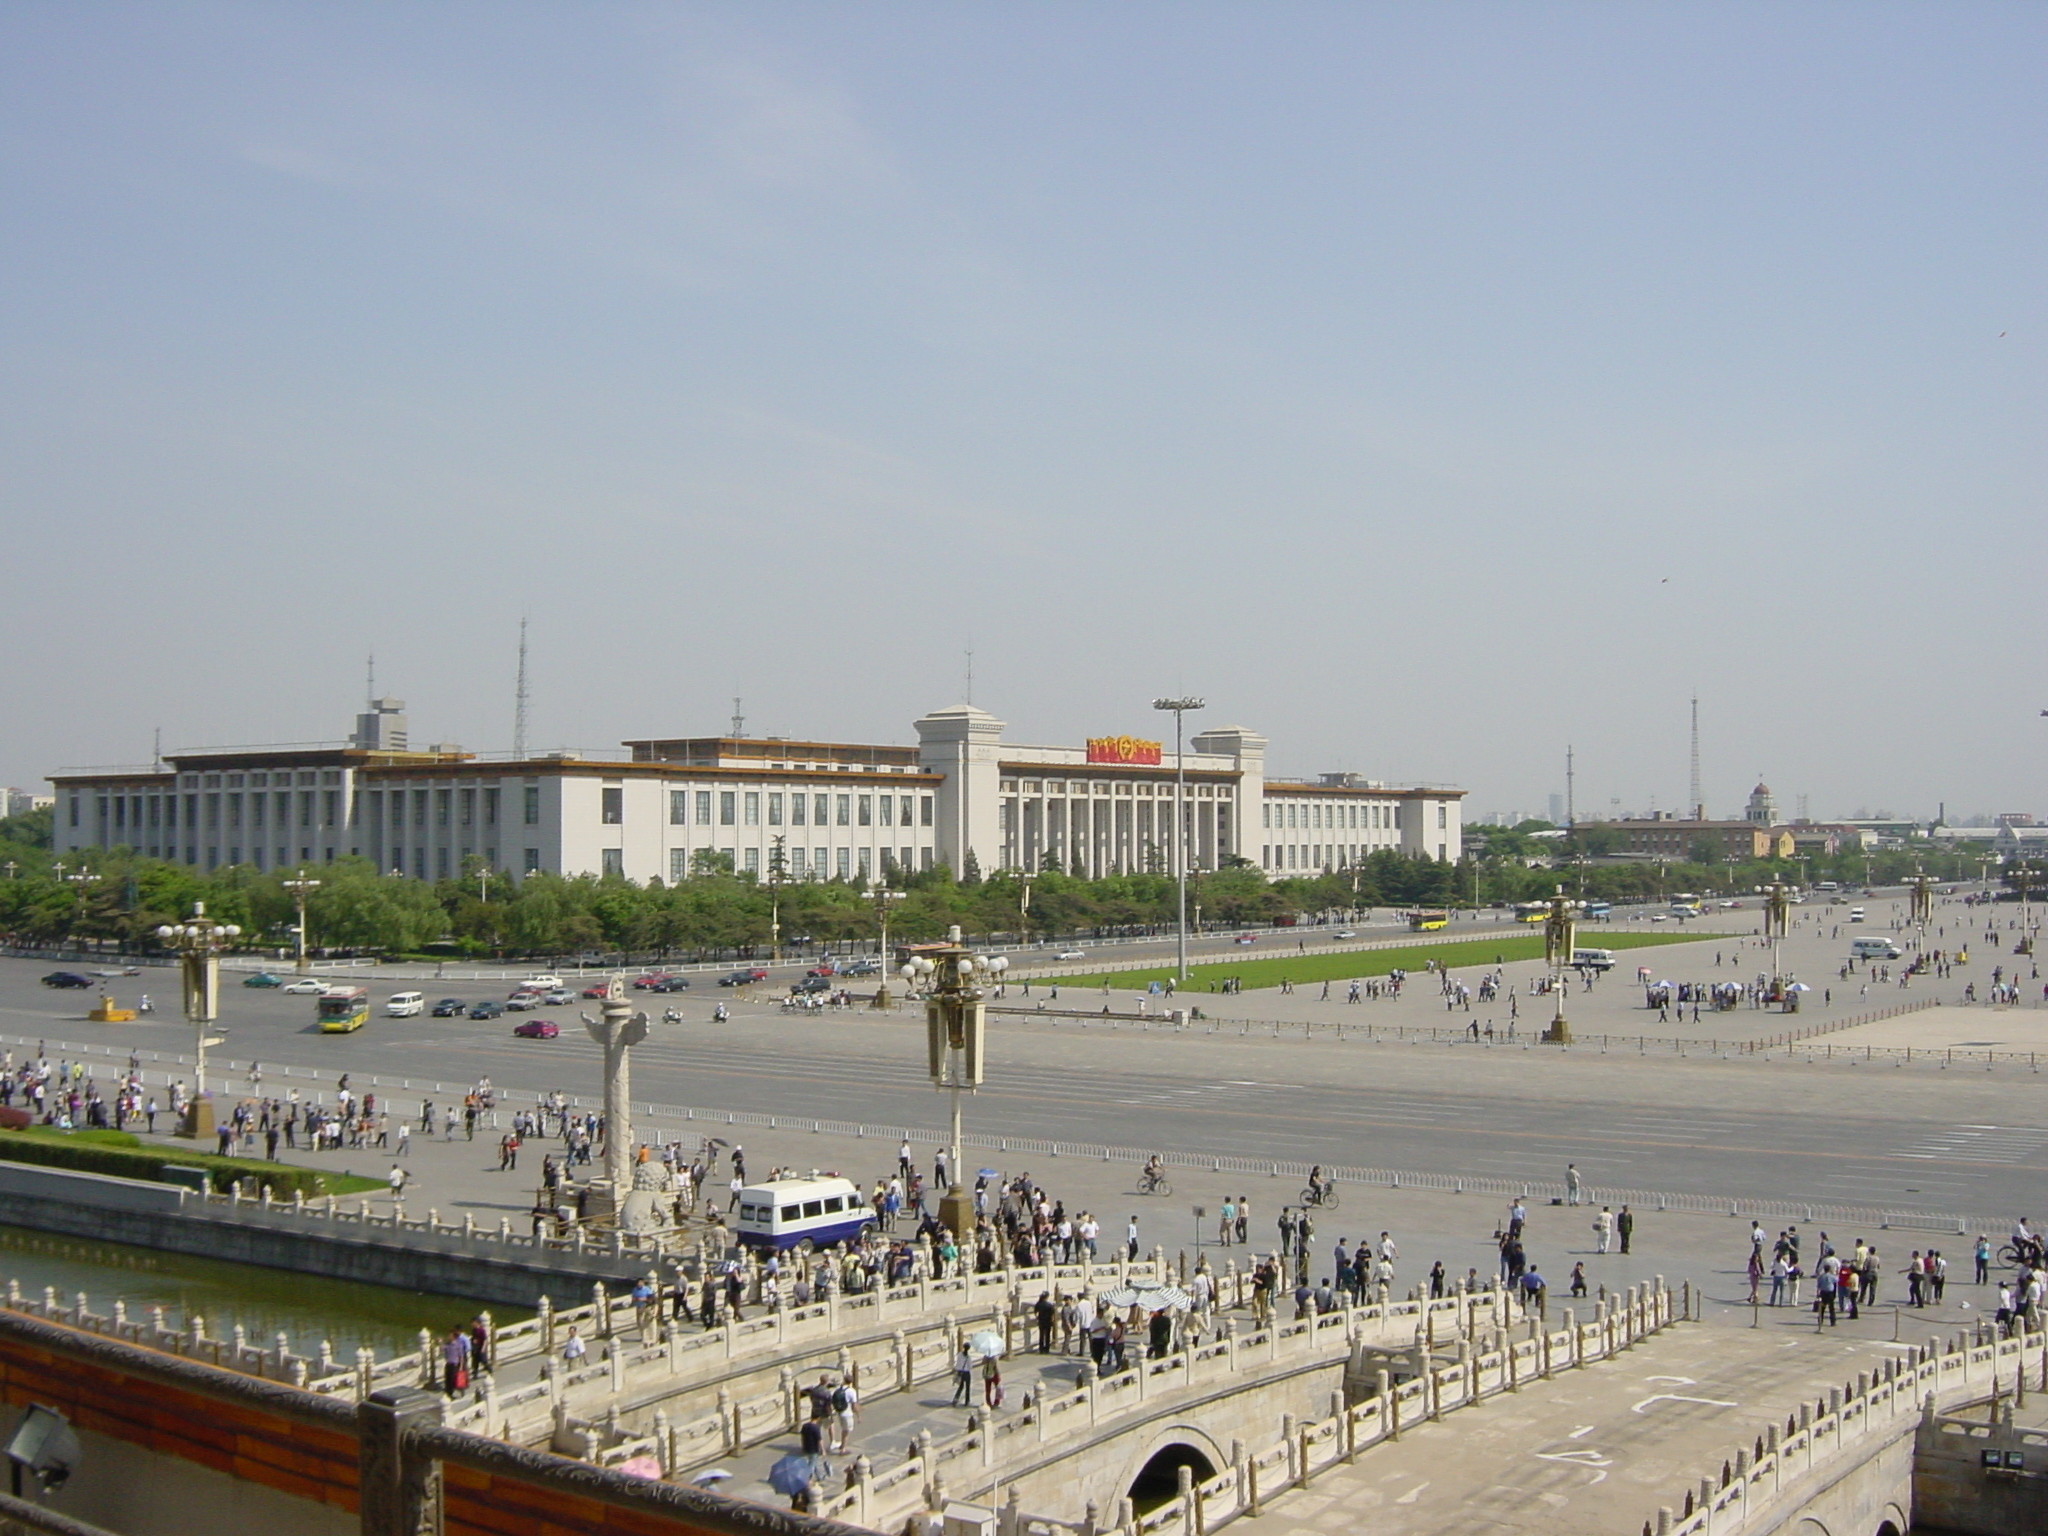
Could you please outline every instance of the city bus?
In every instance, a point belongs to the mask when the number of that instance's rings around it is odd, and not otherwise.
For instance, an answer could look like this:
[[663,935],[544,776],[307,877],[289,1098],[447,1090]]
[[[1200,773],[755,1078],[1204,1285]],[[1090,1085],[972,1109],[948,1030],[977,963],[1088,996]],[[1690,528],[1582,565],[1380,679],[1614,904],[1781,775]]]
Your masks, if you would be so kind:
[[1679,892],[1670,897],[1669,912],[1671,916],[1682,918],[1702,916],[1701,897],[1696,893]]
[[1414,931],[1430,931],[1443,929],[1447,926],[1449,914],[1446,910],[1417,910],[1407,914],[1410,928]]
[[335,986],[316,998],[316,1016],[323,1032],[332,1033],[353,1032],[366,1024],[369,1013],[369,993],[366,987]]
[[1587,919],[1597,921],[1610,919],[1612,914],[1612,907],[1609,902],[1596,900],[1587,902],[1584,907],[1584,914]]
[[1533,924],[1544,922],[1550,914],[1550,903],[1543,901],[1517,903],[1514,908],[1514,915],[1518,922]]

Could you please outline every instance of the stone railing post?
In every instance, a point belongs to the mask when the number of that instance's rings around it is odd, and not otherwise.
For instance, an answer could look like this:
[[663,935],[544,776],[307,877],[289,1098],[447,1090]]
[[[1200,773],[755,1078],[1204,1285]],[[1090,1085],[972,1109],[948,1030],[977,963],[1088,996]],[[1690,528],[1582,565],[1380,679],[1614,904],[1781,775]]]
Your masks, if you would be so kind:
[[439,1424],[443,1417],[443,1403],[438,1393],[402,1388],[376,1392],[358,1404],[360,1530],[363,1536],[414,1536],[441,1528],[441,1483],[439,1463],[407,1449],[407,1430],[416,1425]]

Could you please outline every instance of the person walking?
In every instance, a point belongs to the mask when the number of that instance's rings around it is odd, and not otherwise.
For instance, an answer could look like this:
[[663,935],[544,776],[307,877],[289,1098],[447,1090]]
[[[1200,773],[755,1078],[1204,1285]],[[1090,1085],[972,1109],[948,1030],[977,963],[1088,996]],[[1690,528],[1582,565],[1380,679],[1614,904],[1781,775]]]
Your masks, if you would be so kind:
[[973,1382],[973,1356],[964,1341],[955,1354],[953,1361],[954,1390],[951,1407],[969,1407]]
[[1604,1255],[1610,1251],[1614,1225],[1614,1220],[1611,1210],[1603,1206],[1598,1215],[1594,1218],[1593,1227],[1597,1242],[1597,1252]]
[[1573,1206],[1580,1205],[1582,1197],[1582,1177],[1575,1163],[1568,1163],[1566,1173],[1566,1188],[1567,1204]]
[[1615,1228],[1619,1241],[1619,1252],[1623,1255],[1630,1255],[1633,1229],[1635,1222],[1629,1206],[1625,1203],[1615,1217]]

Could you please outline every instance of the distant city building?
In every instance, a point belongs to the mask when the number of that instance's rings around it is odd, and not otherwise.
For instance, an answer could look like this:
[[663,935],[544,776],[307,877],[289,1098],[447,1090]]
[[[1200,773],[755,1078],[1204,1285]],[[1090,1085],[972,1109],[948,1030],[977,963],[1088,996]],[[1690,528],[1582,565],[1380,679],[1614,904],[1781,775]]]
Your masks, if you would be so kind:
[[2037,825],[2036,817],[2029,813],[2012,812],[2014,813],[2000,813],[1994,817],[1995,823],[2000,826],[2023,827],[2033,827]]
[[[724,856],[736,871],[796,880],[871,877],[893,868],[1060,869],[1085,876],[1170,870],[1176,765],[1159,742],[1111,735],[1075,747],[1006,744],[1001,720],[969,705],[937,710],[915,722],[916,747],[729,736],[626,741],[616,757],[553,752],[520,760],[482,758],[447,744],[411,751],[402,701],[377,699],[345,745],[179,751],[151,769],[69,770],[52,776],[58,791],[57,850],[120,846],[205,869],[245,863],[268,870],[361,855],[381,868],[423,879],[449,877],[473,857],[498,870],[684,879],[705,855]],[[1266,737],[1227,725],[1196,733],[1186,756],[1186,822],[1191,870],[1244,858],[1273,877],[1347,868],[1382,850],[1455,861],[1461,856],[1461,788],[1383,783],[1340,772],[1295,782],[1266,776]]]
[[1795,850],[1792,829],[1765,826],[1746,821],[1701,821],[1662,815],[1582,824],[1576,830],[1581,834],[1606,834],[1613,855],[1687,862],[1704,849],[1714,858],[1735,861],[1792,856]]
[[1548,796],[1548,814],[1547,819],[1555,825],[1562,825],[1566,819],[1566,797],[1561,794],[1553,793]]
[[2048,827],[2007,824],[1999,828],[1992,840],[1992,853],[2002,858],[2023,857],[2031,861],[2048,855]]
[[4,815],[10,818],[53,806],[54,797],[16,788],[6,788],[0,795],[4,795]]
[[1754,826],[1769,828],[1778,825],[1778,815],[1774,797],[1766,784],[1759,782],[1749,797],[1744,820]]

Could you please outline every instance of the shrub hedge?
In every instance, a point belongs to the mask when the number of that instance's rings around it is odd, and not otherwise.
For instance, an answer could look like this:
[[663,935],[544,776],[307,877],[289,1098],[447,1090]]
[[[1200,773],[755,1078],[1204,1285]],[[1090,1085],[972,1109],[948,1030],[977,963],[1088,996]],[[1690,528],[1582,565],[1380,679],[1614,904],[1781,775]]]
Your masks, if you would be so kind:
[[289,1200],[295,1191],[303,1191],[308,1198],[377,1186],[378,1181],[329,1174],[319,1170],[252,1159],[226,1157],[185,1148],[129,1147],[44,1135],[0,1131],[0,1159],[150,1181],[163,1182],[162,1169],[168,1165],[206,1168],[216,1189],[225,1192],[239,1179],[252,1179],[254,1188],[268,1187],[276,1198]]

